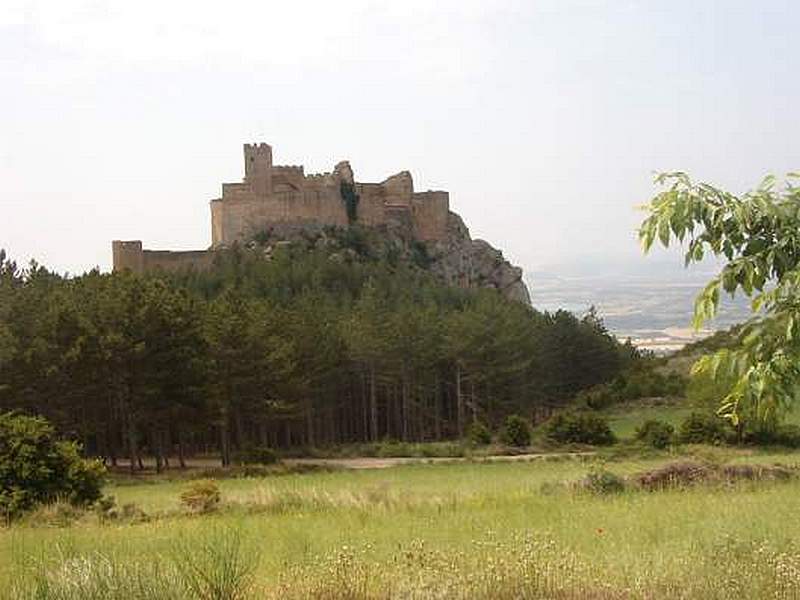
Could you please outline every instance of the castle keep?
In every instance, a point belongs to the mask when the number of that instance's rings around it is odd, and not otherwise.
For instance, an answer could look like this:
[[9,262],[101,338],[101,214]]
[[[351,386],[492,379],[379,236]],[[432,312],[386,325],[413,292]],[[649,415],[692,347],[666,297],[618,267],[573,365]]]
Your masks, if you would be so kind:
[[[443,191],[415,192],[411,173],[403,171],[379,183],[356,183],[349,162],[339,162],[330,173],[306,175],[303,166],[274,165],[271,145],[262,144],[244,144],[245,177],[241,183],[222,183],[222,197],[211,201],[212,235],[211,250],[249,241],[258,234],[282,225],[313,226],[346,226],[354,221],[367,226],[381,226],[394,221],[406,224],[418,240],[432,242],[446,238],[449,209],[449,195]],[[211,264],[211,251],[176,252],[144,250],[140,241],[113,241],[113,265],[115,270],[126,269],[139,272],[156,269],[174,270],[191,267],[204,268]]]

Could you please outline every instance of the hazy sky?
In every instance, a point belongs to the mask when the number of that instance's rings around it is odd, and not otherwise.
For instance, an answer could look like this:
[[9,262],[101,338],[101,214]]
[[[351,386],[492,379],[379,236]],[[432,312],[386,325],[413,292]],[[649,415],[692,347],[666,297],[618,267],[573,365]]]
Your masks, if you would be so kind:
[[219,196],[221,182],[242,179],[242,142],[272,143],[277,164],[304,164],[307,172],[330,170],[336,161],[349,158],[359,181],[377,181],[404,168],[412,171],[417,189],[449,189],[452,208],[463,216],[473,234],[500,246],[509,258],[530,270],[555,262],[641,261],[633,233],[640,216],[632,207],[650,197],[653,171],[678,169],[741,192],[766,174],[800,170],[800,4],[797,0],[573,1],[482,2],[470,0],[224,2],[0,0],[0,245],[19,261],[34,258],[55,269],[81,272],[94,266],[110,268],[112,239],[142,239],[147,248],[202,249],[210,243],[209,199]]

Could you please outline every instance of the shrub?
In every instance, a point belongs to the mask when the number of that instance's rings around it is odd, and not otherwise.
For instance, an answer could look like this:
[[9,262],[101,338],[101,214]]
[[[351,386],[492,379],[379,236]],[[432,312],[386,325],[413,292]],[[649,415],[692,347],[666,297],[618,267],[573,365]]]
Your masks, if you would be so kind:
[[488,428],[482,423],[476,420],[469,428],[468,433],[467,431],[468,438],[473,445],[487,445],[491,443],[491,434]]
[[564,412],[556,415],[549,420],[545,428],[547,438],[558,443],[576,443],[596,445],[610,445],[615,443],[616,439],[605,418],[588,413]]
[[198,480],[189,485],[181,494],[180,497],[182,504],[192,512],[201,513],[211,512],[217,508],[221,499],[221,495],[217,484],[212,480]]
[[625,482],[623,478],[607,470],[593,470],[582,480],[582,487],[588,491],[597,494],[610,494],[619,493],[625,490]]
[[529,425],[525,419],[518,415],[511,415],[506,418],[502,439],[505,444],[517,447],[522,447],[530,445],[531,439],[531,433]]
[[612,385],[606,384],[600,384],[581,392],[577,395],[576,400],[579,404],[593,410],[600,410],[608,407],[620,400],[620,396],[618,392]]
[[654,420],[648,420],[639,427],[636,431],[636,439],[641,441],[650,446],[655,448],[662,449],[668,447],[672,442],[674,434],[674,427],[670,424],[662,421]]
[[279,459],[275,451],[268,447],[264,446],[245,446],[236,455],[237,462],[243,465],[269,465],[277,463]]
[[679,437],[682,442],[687,443],[704,443],[717,444],[725,442],[727,436],[724,421],[719,417],[711,413],[693,412],[681,423]]
[[793,425],[780,425],[770,428],[759,427],[757,428],[749,427],[744,430],[743,441],[748,444],[769,446],[773,445],[782,446],[789,448],[800,448],[800,427]]
[[669,464],[637,475],[633,477],[640,487],[647,490],[654,490],[691,485],[708,479],[713,472],[713,466],[692,462],[678,462]]
[[0,514],[8,518],[15,517],[41,503],[48,503],[59,499],[74,505],[89,505],[100,497],[105,469],[99,461],[82,459],[79,454],[79,446],[73,442],[57,441],[53,428],[45,419],[4,412],[0,417]]
[[68,527],[83,518],[86,514],[84,508],[76,506],[67,502],[59,501],[55,501],[50,503],[37,505],[36,507],[22,516],[18,522],[31,524],[37,527]]

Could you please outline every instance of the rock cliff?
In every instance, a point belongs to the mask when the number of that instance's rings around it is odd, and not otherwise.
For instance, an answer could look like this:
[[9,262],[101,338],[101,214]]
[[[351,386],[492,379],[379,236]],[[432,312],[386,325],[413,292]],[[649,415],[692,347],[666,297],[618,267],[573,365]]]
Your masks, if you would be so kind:
[[523,270],[507,261],[500,250],[481,239],[472,239],[468,229],[459,215],[449,211],[447,223],[447,234],[442,240],[422,241],[415,238],[411,224],[401,217],[389,220],[386,224],[374,227],[356,226],[345,228],[326,226],[312,223],[296,224],[278,224],[259,234],[248,246],[261,249],[268,258],[279,248],[286,245],[303,246],[326,251],[330,259],[343,262],[366,258],[394,261],[402,260],[426,270],[443,283],[455,287],[496,289],[507,298],[530,305],[530,295],[522,278]]
[[483,240],[471,238],[468,229],[459,215],[450,212],[448,216],[447,235],[444,240],[427,243],[432,261],[430,270],[446,284],[467,287],[487,287],[497,289],[506,297],[530,305],[529,292],[522,278],[523,273],[522,269],[513,265],[504,258],[502,252]]

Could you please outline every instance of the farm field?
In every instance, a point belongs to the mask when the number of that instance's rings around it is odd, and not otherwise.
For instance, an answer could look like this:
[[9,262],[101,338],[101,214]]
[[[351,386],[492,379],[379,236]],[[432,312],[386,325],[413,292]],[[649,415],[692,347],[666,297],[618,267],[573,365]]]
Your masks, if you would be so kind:
[[693,447],[679,455],[668,453],[651,458],[542,460],[508,463],[416,464],[377,470],[341,470],[266,477],[219,480],[222,507],[210,514],[189,515],[181,508],[180,495],[187,481],[118,482],[107,487],[119,505],[135,505],[142,515],[102,523],[93,513],[61,526],[55,512],[42,511],[26,522],[0,530],[0,590],[8,598],[188,597],[175,590],[173,573],[200,572],[221,585],[242,576],[240,596],[214,595],[211,583],[200,597],[441,598],[702,598],[765,597],[792,598],[800,596],[800,523],[800,484],[798,480],[706,484],[662,491],[627,490],[616,494],[594,494],[573,486],[591,470],[604,469],[623,476],[649,471],[676,460],[795,466],[800,454]]

